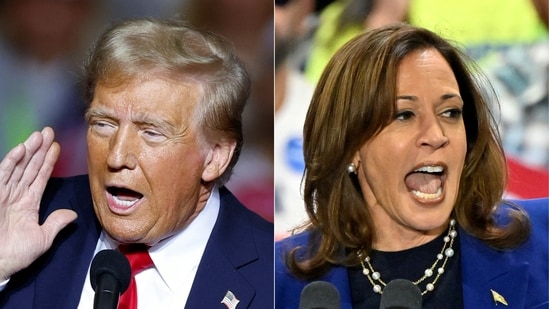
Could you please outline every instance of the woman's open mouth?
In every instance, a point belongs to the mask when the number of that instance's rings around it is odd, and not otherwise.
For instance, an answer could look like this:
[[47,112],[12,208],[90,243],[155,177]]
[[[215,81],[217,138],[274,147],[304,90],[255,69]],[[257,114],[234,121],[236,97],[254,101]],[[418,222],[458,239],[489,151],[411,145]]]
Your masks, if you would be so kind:
[[446,172],[447,169],[442,165],[424,165],[416,168],[405,176],[405,183],[408,189],[412,194],[415,199],[423,203],[427,203],[436,202],[442,199],[444,194],[444,184],[447,177]]

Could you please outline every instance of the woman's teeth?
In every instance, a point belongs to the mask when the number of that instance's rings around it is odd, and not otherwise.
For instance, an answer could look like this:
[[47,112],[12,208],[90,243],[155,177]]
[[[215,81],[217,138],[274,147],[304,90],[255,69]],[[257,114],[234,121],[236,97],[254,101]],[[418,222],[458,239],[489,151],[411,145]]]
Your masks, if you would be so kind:
[[426,193],[419,191],[415,190],[411,190],[412,193],[416,196],[422,199],[429,200],[433,200],[439,198],[442,194],[442,189],[443,188],[439,187],[436,193],[430,194],[431,193]]

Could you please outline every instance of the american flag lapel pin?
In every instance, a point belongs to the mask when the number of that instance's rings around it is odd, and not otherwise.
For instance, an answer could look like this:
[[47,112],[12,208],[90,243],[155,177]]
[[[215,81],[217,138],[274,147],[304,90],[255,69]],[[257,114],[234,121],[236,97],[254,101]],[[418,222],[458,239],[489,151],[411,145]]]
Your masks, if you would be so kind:
[[238,303],[240,302],[233,293],[229,290],[230,291],[227,291],[221,302],[223,304],[229,309],[234,309],[236,308]]

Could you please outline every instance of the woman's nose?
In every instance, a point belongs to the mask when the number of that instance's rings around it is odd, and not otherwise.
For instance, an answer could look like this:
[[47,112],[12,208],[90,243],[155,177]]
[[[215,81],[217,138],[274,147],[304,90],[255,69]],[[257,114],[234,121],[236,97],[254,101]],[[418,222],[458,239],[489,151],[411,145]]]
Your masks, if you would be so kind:
[[448,137],[445,134],[444,129],[440,122],[434,114],[426,119],[425,118],[421,124],[421,134],[418,140],[418,146],[423,147],[431,147],[434,149],[438,149],[443,147],[447,145],[449,141]]

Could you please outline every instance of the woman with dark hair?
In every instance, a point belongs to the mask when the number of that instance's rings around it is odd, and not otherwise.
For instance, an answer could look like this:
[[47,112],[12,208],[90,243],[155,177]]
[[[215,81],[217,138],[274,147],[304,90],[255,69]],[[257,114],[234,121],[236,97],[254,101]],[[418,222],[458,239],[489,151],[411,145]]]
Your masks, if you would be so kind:
[[401,23],[365,32],[344,45],[332,58],[322,75],[313,97],[304,126],[304,156],[306,167],[304,182],[304,200],[310,221],[301,232],[276,244],[276,308],[297,308],[302,289],[311,281],[330,281],[338,290],[343,308],[378,308],[386,285],[394,279],[406,279],[415,286],[425,308],[486,308],[498,304],[516,308],[531,308],[548,304],[548,200],[502,201],[506,180],[506,164],[498,133],[479,79],[480,74],[471,67],[471,62],[456,48],[433,32]]

